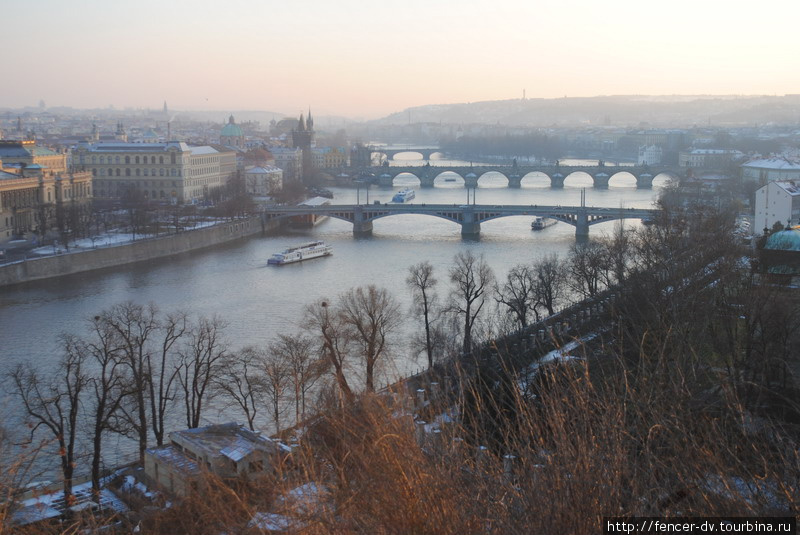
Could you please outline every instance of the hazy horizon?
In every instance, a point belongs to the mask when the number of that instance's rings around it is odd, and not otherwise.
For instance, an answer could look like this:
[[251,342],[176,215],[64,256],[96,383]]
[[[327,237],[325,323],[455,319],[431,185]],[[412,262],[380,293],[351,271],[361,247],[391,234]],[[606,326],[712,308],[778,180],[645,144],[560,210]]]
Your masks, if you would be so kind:
[[315,0],[299,4],[237,0],[223,4],[201,1],[114,3],[86,0],[66,4],[50,0],[41,0],[32,19],[29,4],[13,3],[5,7],[6,21],[26,21],[4,27],[7,42],[17,44],[3,67],[17,83],[5,84],[1,107],[35,106],[41,98],[50,107],[159,109],[165,100],[172,109],[204,111],[268,110],[292,116],[311,108],[315,114],[361,119],[375,119],[416,106],[516,99],[525,94],[529,99],[631,95],[744,96],[793,94],[800,88],[800,71],[788,68],[794,48],[794,24],[800,5],[771,0],[760,3],[758,13],[713,0],[701,3],[679,0],[659,9],[645,9],[632,0],[618,0],[600,5],[593,2],[545,0],[534,5],[521,2],[461,2],[442,0],[434,4],[412,0],[399,7],[345,0],[334,3]]

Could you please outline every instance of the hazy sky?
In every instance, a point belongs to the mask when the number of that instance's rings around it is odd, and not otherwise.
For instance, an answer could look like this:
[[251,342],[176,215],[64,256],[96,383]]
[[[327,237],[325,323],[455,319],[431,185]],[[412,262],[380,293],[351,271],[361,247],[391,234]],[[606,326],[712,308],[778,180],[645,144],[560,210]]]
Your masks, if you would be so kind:
[[323,0],[137,0],[2,0],[4,56],[0,106],[36,105],[43,98],[49,106],[104,107],[108,105],[159,108],[165,99],[171,108],[225,110],[260,109],[296,114],[310,106],[317,113],[373,118],[416,105],[520,98],[525,88],[528,98],[620,94],[800,94],[798,20],[800,0],[673,0],[666,2],[635,0],[533,0],[527,1],[417,0],[389,1]]

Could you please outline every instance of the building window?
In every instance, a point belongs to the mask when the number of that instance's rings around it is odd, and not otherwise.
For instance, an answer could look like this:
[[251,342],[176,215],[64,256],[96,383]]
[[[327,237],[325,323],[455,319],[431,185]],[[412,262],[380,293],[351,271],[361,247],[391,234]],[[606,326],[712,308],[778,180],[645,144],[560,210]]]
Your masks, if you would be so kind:
[[120,163],[120,158],[121,157],[117,156],[115,158],[115,163],[118,164]]
[[131,172],[130,168],[126,168],[125,171],[125,176],[131,176]]
[[135,169],[135,174],[136,176],[140,176],[140,169],[138,168]]
[[92,171],[93,176],[97,176],[97,169],[93,168]]
[[159,156],[159,163],[162,164],[164,163],[164,159],[163,156]]
[[120,176],[120,169],[118,169],[120,168],[116,169],[116,176]]
[[162,167],[159,171],[159,175],[162,176],[164,176],[164,171],[165,171]]
[[135,163],[138,164],[140,163],[140,159],[139,156],[136,156],[135,159]]
[[96,163],[96,157],[94,156],[92,156],[92,163]]
[[129,156],[125,156],[125,164],[130,164],[130,158]]

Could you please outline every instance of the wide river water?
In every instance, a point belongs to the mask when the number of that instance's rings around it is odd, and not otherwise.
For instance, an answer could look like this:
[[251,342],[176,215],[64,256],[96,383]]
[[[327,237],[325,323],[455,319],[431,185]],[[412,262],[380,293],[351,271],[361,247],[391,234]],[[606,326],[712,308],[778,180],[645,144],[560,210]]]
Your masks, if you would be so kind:
[[[447,269],[456,253],[468,250],[483,255],[500,279],[512,266],[554,252],[564,256],[575,240],[575,228],[562,222],[538,232],[530,230],[531,217],[507,217],[482,224],[480,240],[462,240],[458,224],[429,216],[405,215],[376,220],[372,237],[356,239],[348,222],[330,219],[312,229],[287,231],[175,257],[0,289],[0,374],[20,362],[31,362],[44,371],[53,366],[60,353],[58,337],[61,332],[84,333],[87,318],[121,301],[155,302],[162,311],[184,310],[194,315],[219,315],[227,321],[226,336],[232,348],[268,343],[276,334],[297,331],[306,305],[323,297],[333,298],[350,287],[369,284],[385,287],[398,298],[405,313],[411,302],[405,282],[408,266],[426,259],[434,265],[441,295],[447,291]],[[587,206],[649,208],[665,180],[658,176],[653,189],[637,190],[632,175],[616,175],[607,190],[593,190],[590,176],[577,174],[569,176],[563,190],[552,190],[546,177],[525,177],[521,189],[507,189],[502,174],[482,176],[477,191],[477,204],[578,205],[585,186]],[[333,245],[333,256],[285,266],[266,266],[270,254],[311,239],[323,239]],[[414,203],[465,203],[467,194],[460,177],[441,175],[432,189],[417,188]],[[419,183],[414,177],[400,175],[391,189],[371,187],[368,201],[388,202],[396,190]],[[394,373],[408,373],[421,364],[401,352]],[[355,203],[357,190],[332,188],[335,203]],[[615,222],[591,226],[593,238],[612,232]],[[639,220],[627,220],[625,225],[638,226]],[[366,193],[362,188],[359,200],[366,203]]]

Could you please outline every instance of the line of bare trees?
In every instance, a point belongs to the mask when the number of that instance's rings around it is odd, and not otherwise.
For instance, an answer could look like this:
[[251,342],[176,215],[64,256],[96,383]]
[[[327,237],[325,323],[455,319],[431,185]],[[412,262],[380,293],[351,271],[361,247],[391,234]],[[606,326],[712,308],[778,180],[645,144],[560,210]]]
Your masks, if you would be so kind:
[[[217,317],[190,318],[185,312],[161,313],[155,305],[119,304],[90,319],[86,336],[63,335],[63,354],[56,369],[48,372],[22,363],[7,376],[32,425],[31,436],[44,430],[57,445],[66,496],[69,500],[75,467],[88,449],[94,491],[99,493],[104,437],[114,432],[136,441],[141,462],[148,446],[163,446],[168,429],[181,414],[188,428],[200,427],[210,408],[236,410],[253,430],[261,422],[269,422],[277,430],[302,421],[324,401],[351,406],[361,393],[376,392],[380,380],[397,371],[395,359],[410,349],[398,341],[404,316],[396,299],[387,290],[372,285],[350,289],[333,300],[323,299],[307,306],[298,331],[280,335],[265,347],[231,348],[224,335],[225,322]],[[412,315],[423,324],[418,336],[410,336],[412,354],[424,354],[429,367],[442,360],[470,353],[481,342],[552,314],[571,299],[594,296],[607,286],[624,281],[630,262],[630,237],[621,230],[611,239],[574,246],[565,260],[553,254],[511,268],[504,281],[499,281],[485,259],[468,251],[456,254],[446,276],[450,284],[446,295],[439,297],[439,283],[429,261],[409,267],[407,284],[412,294]],[[82,438],[88,437],[91,447],[81,448]]]

